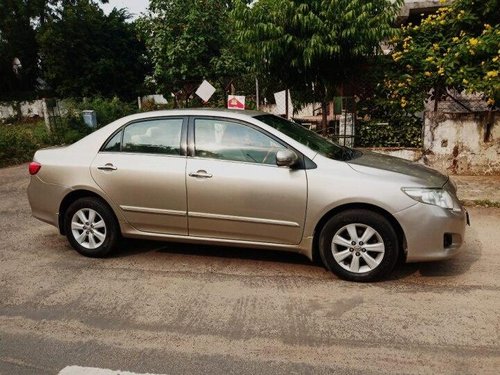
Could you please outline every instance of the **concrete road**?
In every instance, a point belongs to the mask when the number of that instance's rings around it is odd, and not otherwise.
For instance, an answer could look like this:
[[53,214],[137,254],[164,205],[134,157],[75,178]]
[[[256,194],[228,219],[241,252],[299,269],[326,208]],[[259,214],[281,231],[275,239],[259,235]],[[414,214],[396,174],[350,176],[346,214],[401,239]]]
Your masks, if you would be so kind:
[[388,281],[371,284],[357,284],[342,281],[300,256],[286,253],[137,241],[128,242],[115,257],[101,260],[84,258],[72,250],[56,229],[31,218],[25,192],[28,180],[26,166],[0,170],[0,374],[56,374],[67,366],[73,365],[125,370],[141,373],[266,374],[394,374],[398,373],[459,374],[498,374],[500,370],[500,209],[471,209],[472,227],[468,229],[466,245],[458,257],[442,263],[405,265]]

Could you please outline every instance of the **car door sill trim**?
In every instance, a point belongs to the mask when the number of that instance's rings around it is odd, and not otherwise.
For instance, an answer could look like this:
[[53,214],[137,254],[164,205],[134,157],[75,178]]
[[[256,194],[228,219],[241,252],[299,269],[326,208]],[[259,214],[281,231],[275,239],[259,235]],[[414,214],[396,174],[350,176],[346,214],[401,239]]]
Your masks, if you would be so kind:
[[266,224],[283,226],[294,227],[300,227],[299,223],[288,221],[268,219],[249,217],[236,216],[230,215],[214,214],[195,212],[189,212],[188,215],[189,217],[198,218],[208,219],[225,220],[242,222],[246,222],[262,224]]
[[134,212],[144,213],[159,214],[163,215],[180,216],[186,216],[186,211],[174,210],[166,209],[150,208],[144,207],[128,206],[122,205],[119,207],[125,211]]
[[124,237],[129,238],[167,240],[185,243],[209,243],[213,245],[239,246],[261,248],[292,249],[301,249],[301,244],[291,244],[275,242],[265,242],[245,240],[241,240],[226,238],[185,235],[161,233],[144,231],[142,231],[135,229],[132,231],[127,231],[123,233]]

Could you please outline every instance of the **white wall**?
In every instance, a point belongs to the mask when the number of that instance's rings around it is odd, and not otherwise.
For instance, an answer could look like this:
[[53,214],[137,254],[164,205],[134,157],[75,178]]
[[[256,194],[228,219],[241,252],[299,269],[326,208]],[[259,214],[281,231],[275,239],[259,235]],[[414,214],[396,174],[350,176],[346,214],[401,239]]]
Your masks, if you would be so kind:
[[43,110],[43,100],[33,100],[35,101],[11,102],[0,102],[0,121],[19,116],[25,118],[39,117],[42,118],[44,117]]

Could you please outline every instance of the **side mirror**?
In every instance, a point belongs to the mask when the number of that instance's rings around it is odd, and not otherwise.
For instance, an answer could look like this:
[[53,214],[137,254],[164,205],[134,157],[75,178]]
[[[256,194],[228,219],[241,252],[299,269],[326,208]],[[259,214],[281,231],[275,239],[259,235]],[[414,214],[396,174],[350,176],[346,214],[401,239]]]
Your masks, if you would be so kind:
[[297,160],[298,162],[298,157],[296,153],[291,150],[287,149],[285,149],[277,151],[276,156],[276,163],[278,166],[282,166],[291,167],[296,164]]

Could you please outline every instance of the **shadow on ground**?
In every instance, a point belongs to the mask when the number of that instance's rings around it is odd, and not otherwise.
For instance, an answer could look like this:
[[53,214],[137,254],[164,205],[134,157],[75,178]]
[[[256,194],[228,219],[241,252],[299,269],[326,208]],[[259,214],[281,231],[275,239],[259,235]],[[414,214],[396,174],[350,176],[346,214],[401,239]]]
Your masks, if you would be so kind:
[[[176,254],[214,258],[237,259],[253,261],[261,261],[309,266],[323,268],[322,264],[312,262],[303,255],[287,251],[265,250],[261,249],[188,244],[129,239],[115,253],[114,258],[127,257],[143,253],[152,252],[167,254]],[[473,246],[465,244],[461,251],[456,257],[442,261],[422,263],[411,263],[399,265],[386,281],[404,279],[416,274],[422,277],[445,277],[461,275],[467,272],[474,263],[481,258],[481,246]],[[469,243],[475,242],[473,237]]]
[[[303,255],[287,251],[265,250],[261,249],[224,246],[207,245],[152,241],[146,240],[129,239],[114,253],[113,257],[118,258],[154,251],[155,252],[173,254],[179,254],[204,257],[209,257],[273,262],[282,263],[310,265],[315,265],[313,262]],[[320,268],[322,265],[316,264]]]

